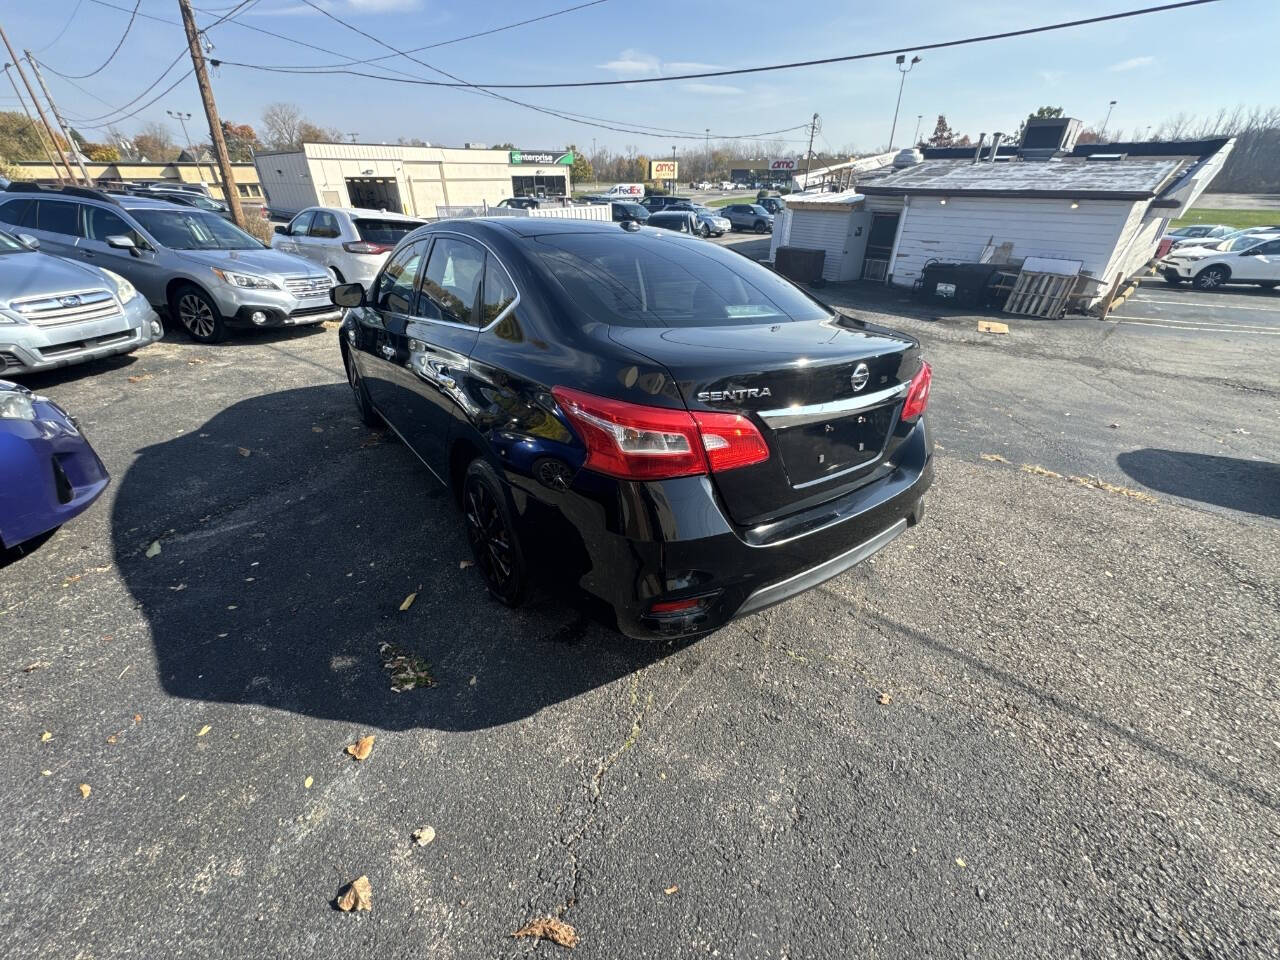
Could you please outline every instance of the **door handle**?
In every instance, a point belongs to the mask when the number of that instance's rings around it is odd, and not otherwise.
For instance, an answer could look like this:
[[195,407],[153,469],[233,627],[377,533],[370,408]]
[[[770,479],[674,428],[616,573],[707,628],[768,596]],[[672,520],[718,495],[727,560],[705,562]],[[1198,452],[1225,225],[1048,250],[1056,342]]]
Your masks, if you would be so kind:
[[95,257],[95,252],[88,250],[82,250],[81,252],[83,257],[91,259]]
[[392,346],[384,344],[379,349],[380,353],[387,359],[392,359],[395,354],[395,350]]

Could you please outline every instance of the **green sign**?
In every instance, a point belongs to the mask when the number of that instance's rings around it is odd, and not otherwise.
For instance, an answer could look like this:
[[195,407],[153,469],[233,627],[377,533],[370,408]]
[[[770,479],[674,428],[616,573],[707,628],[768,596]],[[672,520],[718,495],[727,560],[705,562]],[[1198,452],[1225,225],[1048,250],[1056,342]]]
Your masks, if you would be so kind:
[[555,151],[531,150],[510,150],[509,155],[509,162],[513,165],[559,165],[572,166],[574,159],[574,155],[571,151],[562,153]]

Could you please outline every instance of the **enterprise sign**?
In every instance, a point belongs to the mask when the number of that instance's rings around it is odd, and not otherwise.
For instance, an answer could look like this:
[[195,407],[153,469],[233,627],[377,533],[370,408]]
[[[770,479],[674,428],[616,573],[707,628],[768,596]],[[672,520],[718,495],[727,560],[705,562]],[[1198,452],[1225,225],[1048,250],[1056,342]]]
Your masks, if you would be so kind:
[[517,150],[509,150],[509,163],[513,165],[562,165],[571,166],[575,160],[572,152],[533,150]]

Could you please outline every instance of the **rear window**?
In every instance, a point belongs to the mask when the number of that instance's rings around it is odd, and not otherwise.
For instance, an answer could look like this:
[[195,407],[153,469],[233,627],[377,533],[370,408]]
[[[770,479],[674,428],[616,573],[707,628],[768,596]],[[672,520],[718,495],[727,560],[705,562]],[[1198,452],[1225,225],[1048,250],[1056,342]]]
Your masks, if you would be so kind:
[[357,218],[354,222],[361,240],[395,246],[405,236],[420,225],[420,223],[395,220],[385,220],[369,218]]
[[597,321],[611,325],[674,328],[726,325],[763,324],[830,318],[830,314],[818,302],[774,273],[740,255],[711,244],[692,244],[674,237],[656,236],[643,240],[635,236],[606,237],[595,233],[540,236],[533,247],[541,263],[550,271],[571,300]]

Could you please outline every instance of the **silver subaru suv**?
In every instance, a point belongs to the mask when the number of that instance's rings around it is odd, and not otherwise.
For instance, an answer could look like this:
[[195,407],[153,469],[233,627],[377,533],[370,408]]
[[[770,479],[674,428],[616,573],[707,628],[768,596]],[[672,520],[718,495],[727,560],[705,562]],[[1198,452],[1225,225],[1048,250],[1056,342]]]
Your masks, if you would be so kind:
[[110,271],[40,253],[35,237],[16,237],[0,230],[0,378],[52,369],[135,350],[164,336],[160,319],[128,280]]
[[196,340],[208,343],[221,341],[231,327],[293,326],[340,319],[342,312],[329,301],[332,278],[304,259],[273,250],[217,215],[157,198],[110,194],[82,187],[47,188],[13,182],[0,195],[0,227],[35,237],[46,252],[110,270],[128,279],[157,310],[165,310]]

